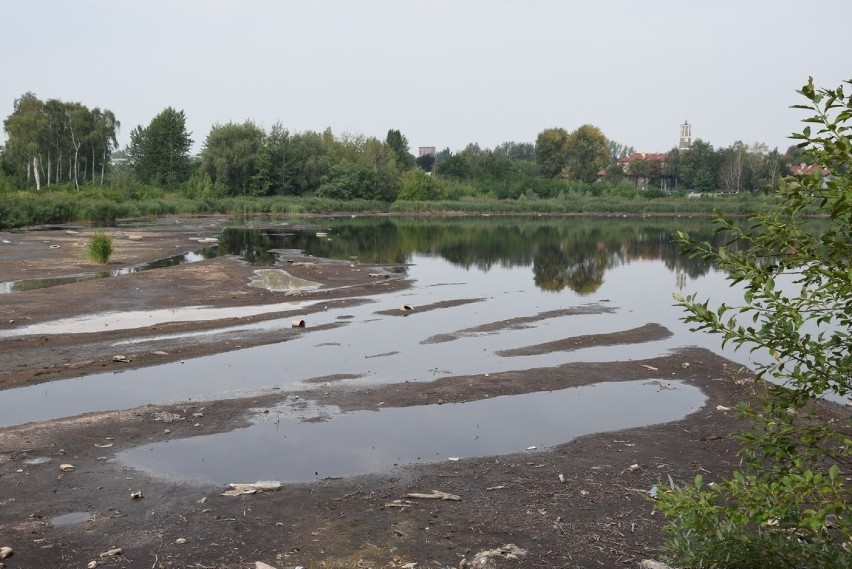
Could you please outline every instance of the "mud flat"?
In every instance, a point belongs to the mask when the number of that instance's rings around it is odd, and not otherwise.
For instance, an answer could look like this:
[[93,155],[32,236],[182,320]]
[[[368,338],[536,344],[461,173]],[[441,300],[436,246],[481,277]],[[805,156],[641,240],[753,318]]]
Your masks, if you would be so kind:
[[[275,567],[455,567],[482,551],[512,545],[516,559],[495,558],[497,567],[635,567],[641,559],[656,556],[663,521],[647,491],[668,479],[689,480],[700,472],[709,482],[737,465],[734,417],[725,409],[750,396],[754,385],[729,374],[736,366],[705,349],[689,348],[639,360],[619,360],[619,346],[641,344],[667,336],[665,328],[653,324],[605,334],[575,335],[503,355],[514,363],[527,354],[567,351],[589,346],[613,350],[611,361],[577,361],[556,366],[477,374],[446,374],[431,380],[405,377],[378,385],[364,385],[359,373],[316,375],[298,391],[268,390],[241,397],[144,406],[0,428],[0,540],[15,553],[3,561],[7,567],[153,567],[253,568],[257,560]],[[296,339],[319,331],[310,325],[313,312],[362,306],[410,285],[404,278],[374,278],[382,268],[306,257],[287,251],[279,263],[290,274],[323,286],[294,296],[247,286],[253,269],[224,257],[1,297],[0,386],[5,389],[116,369],[129,369]],[[705,398],[699,409],[669,422],[581,436],[557,445],[494,455],[431,459],[366,474],[283,483],[280,488],[226,497],[227,483],[162,475],[130,466],[122,457],[129,450],[243,430],[282,406],[332,409],[329,421],[342,414],[392,409],[403,417],[411,411],[603,384],[616,386],[636,381],[665,388],[670,381],[700,389]],[[304,305],[258,314],[72,334],[15,335],[15,328],[102,313],[202,306],[229,309],[278,304],[296,299]],[[0,249],[0,274],[9,280],[91,270],[79,260],[86,229],[74,234],[61,230],[1,235],[17,250]],[[131,264],[195,249],[198,239],[215,238],[225,219],[207,218],[129,231],[135,239],[117,238],[116,264]],[[467,328],[448,327],[428,345],[532,325],[547,313]],[[407,323],[439,311],[451,312],[478,304],[461,299],[416,307]],[[258,331],[247,324],[290,319],[295,315],[309,322],[305,329],[283,325]],[[114,361],[116,342],[127,342],[121,354],[129,361]],[[821,411],[836,414],[845,411],[828,405]],[[584,309],[578,317],[598,317]],[[345,326],[347,318],[327,326]]]

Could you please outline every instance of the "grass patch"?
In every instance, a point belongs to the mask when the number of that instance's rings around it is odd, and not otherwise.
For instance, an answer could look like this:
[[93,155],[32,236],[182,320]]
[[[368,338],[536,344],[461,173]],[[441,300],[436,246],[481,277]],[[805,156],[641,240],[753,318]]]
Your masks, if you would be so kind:
[[113,239],[102,231],[98,231],[91,237],[87,243],[86,248],[87,257],[94,262],[101,264],[106,264],[109,260],[113,252]]

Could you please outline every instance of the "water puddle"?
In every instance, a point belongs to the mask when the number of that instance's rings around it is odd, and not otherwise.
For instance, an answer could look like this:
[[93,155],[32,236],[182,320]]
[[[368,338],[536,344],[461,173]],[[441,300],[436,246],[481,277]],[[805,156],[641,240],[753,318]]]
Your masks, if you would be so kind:
[[99,279],[119,276],[132,273],[192,263],[215,257],[217,253],[215,247],[210,247],[131,266],[107,271],[91,272],[60,276],[26,279],[4,282],[0,282],[0,294],[27,291]]
[[304,290],[315,290],[321,287],[320,283],[310,281],[293,276],[281,269],[259,269],[254,271],[254,277],[249,281],[249,286],[259,288],[263,288],[270,291],[277,292]]
[[279,312],[291,311],[306,308],[319,301],[295,301],[275,304],[217,308],[202,306],[196,306],[146,311],[134,311],[102,313],[35,324],[7,330],[0,330],[0,338],[33,335],[77,334],[99,332],[106,330],[123,330],[140,328],[173,322],[190,322],[207,321],[231,318],[235,319]]
[[86,512],[74,512],[53,517],[48,520],[49,524],[56,527],[66,527],[80,525],[93,519],[93,514]]
[[239,228],[226,228],[217,239],[195,239],[200,243],[218,241],[218,245],[206,247],[193,251],[127,267],[106,271],[89,272],[62,276],[24,279],[14,281],[0,282],[0,294],[27,291],[117,276],[144,271],[188,264],[225,255],[239,256],[241,260],[254,266],[266,266],[275,264],[279,256],[275,250],[287,247],[293,248],[292,242],[307,244],[311,242],[302,237],[302,233],[308,236],[308,232],[274,233],[268,230],[262,230]]
[[47,457],[34,457],[32,458],[26,459],[21,462],[26,465],[38,465],[45,464],[51,462],[51,458]]
[[386,409],[338,414],[332,409],[312,409],[310,417],[297,417],[287,405],[257,419],[251,427],[216,435],[169,441],[128,450],[117,456],[122,463],[155,475],[225,484],[259,480],[294,482],[383,471],[398,466],[467,457],[496,455],[550,447],[586,434],[625,429],[677,420],[701,408],[707,399],[699,389],[679,381],[656,380],[601,383],[555,391],[500,397],[474,402]]

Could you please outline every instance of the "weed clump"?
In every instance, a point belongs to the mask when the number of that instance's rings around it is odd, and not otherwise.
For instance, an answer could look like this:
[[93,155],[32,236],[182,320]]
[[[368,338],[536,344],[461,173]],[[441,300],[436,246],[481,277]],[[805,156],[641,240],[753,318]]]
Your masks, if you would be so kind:
[[113,253],[113,239],[102,231],[98,231],[90,238],[87,244],[87,257],[94,262],[101,264],[106,264]]

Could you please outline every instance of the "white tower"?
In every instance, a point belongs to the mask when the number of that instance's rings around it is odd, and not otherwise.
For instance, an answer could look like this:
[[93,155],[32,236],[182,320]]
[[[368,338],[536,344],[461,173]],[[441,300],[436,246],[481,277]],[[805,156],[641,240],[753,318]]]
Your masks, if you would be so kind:
[[691,126],[686,120],[680,127],[680,139],[678,148],[681,150],[687,150],[691,148],[692,144]]

